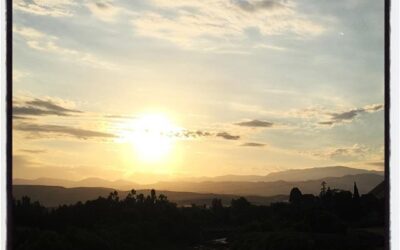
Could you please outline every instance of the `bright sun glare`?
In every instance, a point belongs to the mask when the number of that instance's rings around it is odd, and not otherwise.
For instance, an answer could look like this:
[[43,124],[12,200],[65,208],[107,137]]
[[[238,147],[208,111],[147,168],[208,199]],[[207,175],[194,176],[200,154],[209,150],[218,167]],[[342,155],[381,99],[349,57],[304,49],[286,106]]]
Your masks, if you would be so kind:
[[130,125],[131,132],[129,134],[129,140],[134,146],[135,151],[139,159],[145,162],[152,163],[159,162],[166,159],[171,152],[174,142],[174,133],[180,130],[179,128],[173,124],[167,116],[160,114],[147,114],[135,119]]

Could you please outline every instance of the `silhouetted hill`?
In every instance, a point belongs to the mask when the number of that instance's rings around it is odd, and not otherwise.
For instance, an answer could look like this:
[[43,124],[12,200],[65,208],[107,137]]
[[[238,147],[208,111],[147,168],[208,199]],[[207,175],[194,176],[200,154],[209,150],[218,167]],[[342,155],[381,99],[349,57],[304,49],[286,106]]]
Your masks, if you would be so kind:
[[382,171],[374,171],[338,166],[333,166],[331,167],[326,167],[302,169],[296,169],[277,172],[272,173],[265,176],[253,175],[228,175],[213,177],[174,177],[167,175],[163,179],[163,175],[155,175],[151,177],[152,174],[147,174],[137,173],[132,175],[129,180],[119,180],[111,181],[99,178],[88,178],[78,181],[74,181],[61,179],[43,178],[33,179],[33,180],[17,178],[13,180],[13,184],[20,185],[44,185],[51,186],[74,187],[102,187],[113,188],[121,190],[129,190],[133,188],[139,189],[142,188],[148,188],[158,182],[155,180],[162,180],[165,182],[184,183],[221,182],[267,182],[280,181],[293,182],[313,180],[317,180],[330,177],[342,177],[348,175],[370,174],[381,175],[383,176],[384,172]]
[[13,179],[13,185],[38,185],[55,186],[70,187],[75,185],[76,183],[75,181],[62,179],[50,178],[46,178],[42,177],[44,178],[31,179],[27,179],[17,178]]
[[375,196],[377,198],[381,199],[385,197],[386,189],[385,190],[386,186],[385,188],[386,184],[385,181],[383,181],[380,183],[369,192],[369,194],[371,194]]
[[[50,207],[55,207],[64,204],[74,204],[79,201],[84,202],[88,200],[92,200],[98,198],[99,196],[106,197],[116,189],[109,188],[87,187],[71,188],[67,188],[56,186],[30,185],[13,185],[13,197],[20,200],[24,196],[28,196],[34,201],[38,201],[45,206]],[[202,205],[210,205],[213,198],[217,198],[221,199],[223,204],[226,205],[230,204],[231,200],[239,198],[239,196],[235,195],[204,193],[182,192],[160,191],[156,192],[166,195],[170,201],[177,203],[180,206],[190,206],[191,204]],[[254,204],[259,205],[267,205],[273,202],[288,200],[288,195],[278,195],[270,197],[252,196],[246,196],[247,199]],[[126,197],[129,191],[118,191],[120,198]],[[149,188],[145,190],[137,190],[137,193],[142,193],[147,196],[150,192]]]
[[271,196],[281,194],[288,194],[293,187],[297,187],[304,193],[320,194],[319,193],[322,181],[327,182],[327,186],[339,189],[352,190],[355,181],[361,194],[367,193],[385,179],[382,175],[372,174],[359,174],[357,175],[349,175],[341,177],[330,177],[316,180],[289,182],[284,181],[262,182],[213,182],[209,181],[205,182],[160,182],[152,185],[148,185],[147,188],[155,188],[160,190],[181,191],[188,191],[201,193],[212,192],[223,194],[248,195],[252,195]]
[[133,188],[140,188],[141,185],[130,181],[124,180],[119,180],[111,181],[99,178],[88,178],[78,181],[65,180],[63,179],[44,178],[32,179],[34,180],[17,178],[13,180],[13,185],[38,185],[51,186],[72,187],[101,187],[118,189],[125,190],[129,190]]
[[[359,174],[357,175],[349,175],[341,177],[330,177],[317,180],[301,181],[295,181],[291,182],[285,181],[258,182],[230,181],[206,181],[202,182],[176,181],[160,182],[147,185],[142,185],[128,182],[108,181],[97,180],[86,182],[85,180],[77,182],[63,182],[69,185],[64,187],[89,187],[94,184],[94,187],[102,187],[99,185],[104,184],[104,193],[108,194],[112,188],[128,191],[133,188],[137,190],[144,189],[148,189],[165,190],[177,192],[189,192],[207,194],[212,193],[230,195],[241,195],[248,196],[252,195],[261,196],[287,195],[293,187],[298,187],[304,193],[310,193],[318,195],[322,181],[326,181],[328,187],[347,190],[352,190],[354,182],[357,182],[358,189],[361,194],[367,193],[385,179],[382,175],[372,174]],[[14,180],[14,185],[37,185],[38,181]],[[73,198],[75,194],[79,196],[79,191],[71,195]],[[98,198],[95,196],[87,196],[91,198]],[[179,200],[171,198],[176,203]],[[53,183],[47,186],[55,186]],[[39,192],[37,197],[41,197]]]
[[300,181],[315,180],[324,178],[329,177],[342,177],[348,175],[371,174],[383,175],[384,173],[383,171],[379,171],[360,169],[352,168],[341,166],[333,166],[331,167],[323,167],[303,169],[295,169],[277,172],[268,174],[264,180],[265,181],[276,181],[280,180],[289,181]]
[[271,173],[265,176],[259,175],[227,175],[212,177],[203,177],[185,178],[185,180],[192,182],[200,182],[209,181],[218,182],[222,181],[224,182],[228,181],[253,182],[260,182],[283,181],[299,181],[316,180],[329,177],[342,177],[347,175],[368,174],[373,174],[382,175],[385,173],[382,171],[369,170],[353,168],[342,166],[329,166],[327,167],[321,167],[302,169],[293,169]]

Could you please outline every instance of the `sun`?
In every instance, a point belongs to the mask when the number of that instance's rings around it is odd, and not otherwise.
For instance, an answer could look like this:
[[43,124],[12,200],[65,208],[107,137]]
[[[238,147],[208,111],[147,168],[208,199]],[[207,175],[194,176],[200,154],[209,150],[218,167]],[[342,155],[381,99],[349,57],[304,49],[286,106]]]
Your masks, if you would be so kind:
[[140,161],[151,163],[155,163],[164,161],[170,155],[175,142],[174,134],[178,132],[179,128],[164,114],[146,114],[132,121],[130,130],[129,141],[133,144],[135,152]]

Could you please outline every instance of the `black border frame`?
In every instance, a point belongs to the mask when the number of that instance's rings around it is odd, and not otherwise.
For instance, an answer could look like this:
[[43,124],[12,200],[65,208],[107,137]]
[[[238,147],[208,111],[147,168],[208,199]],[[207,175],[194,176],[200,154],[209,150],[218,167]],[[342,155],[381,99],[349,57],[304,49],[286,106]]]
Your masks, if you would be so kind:
[[12,133],[12,128],[13,124],[12,119],[12,98],[13,94],[12,81],[12,70],[13,66],[12,55],[12,43],[13,39],[12,28],[12,0],[6,0],[6,66],[6,118],[7,116],[6,127],[7,132],[6,141],[6,159],[7,163],[6,174],[7,203],[6,220],[7,225],[6,238],[6,249],[12,249],[12,233],[13,229],[12,212],[12,150],[13,146]]
[[384,116],[384,128],[385,126],[384,135],[384,147],[385,179],[385,211],[386,209],[385,218],[385,249],[391,249],[390,242],[390,202],[391,198],[390,191],[390,130],[390,20],[391,0],[384,0],[384,12],[385,10],[384,18],[384,56],[385,54],[384,63]]
[[[6,196],[7,200],[6,223],[7,223],[6,240],[6,249],[12,249],[12,233],[13,228],[12,213],[12,157],[13,142],[12,131],[13,124],[12,117],[12,100],[13,96],[12,79],[13,64],[12,49],[13,34],[12,33],[13,16],[12,7],[12,0],[6,0],[6,86],[6,168],[6,188],[7,192]],[[385,249],[391,249],[390,244],[390,175],[390,102],[390,20],[391,0],[384,0],[384,56],[384,108],[384,142],[385,146],[384,150],[385,164],[385,205],[386,209],[385,220]]]

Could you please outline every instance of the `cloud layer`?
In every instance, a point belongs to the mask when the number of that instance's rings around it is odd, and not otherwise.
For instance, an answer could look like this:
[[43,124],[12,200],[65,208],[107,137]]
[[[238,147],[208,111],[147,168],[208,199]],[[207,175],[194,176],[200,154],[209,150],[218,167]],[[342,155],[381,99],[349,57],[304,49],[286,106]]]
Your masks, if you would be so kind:
[[56,55],[63,60],[73,61],[77,63],[95,68],[109,69],[114,69],[117,67],[112,63],[106,61],[106,60],[99,58],[95,55],[91,53],[72,48],[68,48],[61,45],[60,40],[57,36],[51,35],[46,34],[40,31],[33,28],[18,25],[14,25],[13,29],[13,33],[17,35],[25,41],[26,45],[32,49],[37,51],[51,53]]
[[74,109],[67,108],[60,105],[51,100],[40,99],[36,98],[37,99],[26,101],[20,104],[15,104],[13,107],[13,112],[14,118],[20,119],[26,116],[44,116],[48,115],[65,116],[69,116],[78,114],[83,112],[78,110]]
[[167,0],[153,0],[154,9],[145,12],[136,13],[132,19],[132,23],[135,33],[142,36],[155,38],[165,40],[187,49],[198,49],[212,51],[216,51],[233,50],[238,49],[237,44],[247,39],[246,31],[252,28],[257,30],[261,36],[267,37],[267,36],[290,35],[297,38],[304,39],[322,34],[326,28],[319,23],[315,22],[308,16],[299,12],[294,1],[263,0],[259,1],[251,0],[233,0],[229,1],[223,0],[206,0],[202,1],[190,0],[169,1]]
[[248,147],[263,147],[266,145],[262,143],[249,142],[247,143],[241,144],[241,146]]
[[43,16],[62,17],[67,17],[72,16],[71,7],[77,3],[73,0],[15,0],[13,2],[13,8],[14,8],[20,11],[35,15]]
[[349,122],[353,120],[358,116],[364,113],[370,113],[377,112],[383,110],[384,106],[383,104],[371,104],[373,105],[368,105],[362,108],[352,109],[347,111],[332,113],[328,113],[329,120],[327,121],[322,121],[318,123],[321,125],[331,125],[345,122]]
[[364,145],[359,144],[355,144],[351,146],[330,147],[322,150],[318,150],[305,152],[305,154],[307,154],[313,157],[321,158],[323,159],[327,159],[325,158],[341,161],[357,160],[364,159],[371,149],[368,147]]
[[237,135],[233,135],[229,133],[225,132],[219,132],[221,133],[217,133],[216,136],[219,137],[223,138],[227,140],[239,140],[240,138],[241,137]]
[[117,137],[114,134],[84,129],[67,126],[55,125],[48,125],[29,123],[20,123],[16,125],[15,124],[14,129],[20,131],[28,132],[39,137],[44,134],[44,135],[49,134],[65,136],[65,135],[74,137],[79,139],[102,138],[108,139]]
[[264,127],[264,128],[268,127],[272,127],[273,125],[273,123],[271,122],[262,121],[258,120],[252,120],[250,121],[235,123],[235,125],[247,127]]

